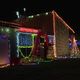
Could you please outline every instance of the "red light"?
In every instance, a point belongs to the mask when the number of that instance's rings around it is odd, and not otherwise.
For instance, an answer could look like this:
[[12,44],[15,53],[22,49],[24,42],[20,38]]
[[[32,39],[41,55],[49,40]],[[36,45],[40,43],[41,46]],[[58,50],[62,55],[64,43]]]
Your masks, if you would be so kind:
[[22,32],[26,32],[37,33],[39,31],[37,29],[25,28],[19,28],[18,31]]

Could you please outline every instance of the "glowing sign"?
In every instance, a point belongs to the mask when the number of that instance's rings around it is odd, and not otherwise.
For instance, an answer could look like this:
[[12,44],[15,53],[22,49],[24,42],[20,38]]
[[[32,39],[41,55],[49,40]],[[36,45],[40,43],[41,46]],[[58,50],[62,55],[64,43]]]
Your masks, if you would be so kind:
[[39,31],[35,29],[25,28],[19,28],[18,31],[22,32],[26,32],[37,33]]

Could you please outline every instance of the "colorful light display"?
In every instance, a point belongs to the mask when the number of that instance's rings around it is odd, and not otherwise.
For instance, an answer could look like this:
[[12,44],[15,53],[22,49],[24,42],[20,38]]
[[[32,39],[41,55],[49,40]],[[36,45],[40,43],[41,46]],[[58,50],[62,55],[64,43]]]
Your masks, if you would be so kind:
[[[31,54],[32,49],[33,49],[34,43],[34,39],[36,35],[37,34],[28,33],[24,33],[21,32],[17,33],[17,43],[18,51],[17,49],[18,55],[19,57],[20,53],[22,57],[26,59],[27,57],[28,59]],[[24,52],[20,49],[25,49],[26,52]],[[27,49],[31,49],[28,53],[27,50]],[[23,55],[25,54],[30,54],[27,56]]]
[[31,34],[20,34],[19,37],[19,46],[32,46],[32,38]]
[[39,30],[28,28],[19,28],[18,31],[21,32],[26,32],[33,33],[37,33],[38,31]]

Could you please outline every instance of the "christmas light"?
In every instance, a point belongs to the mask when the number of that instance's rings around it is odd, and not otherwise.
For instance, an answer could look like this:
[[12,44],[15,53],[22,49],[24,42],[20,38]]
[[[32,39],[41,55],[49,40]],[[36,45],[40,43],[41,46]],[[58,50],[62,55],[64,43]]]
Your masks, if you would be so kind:
[[[19,58],[19,51],[21,55],[24,59],[25,59],[30,57],[31,56],[34,44],[34,36],[36,36],[36,34],[28,33],[24,33],[21,32],[17,33],[17,46],[18,50],[17,48],[18,55],[17,55]],[[31,50],[29,56],[26,56],[25,56],[21,50],[21,48],[31,48]],[[21,36],[21,37],[20,38],[20,36]],[[29,40],[29,41],[28,42],[28,40]],[[25,44],[26,44],[26,45],[25,46]]]
[[20,18],[19,13],[19,11],[16,11],[16,14],[18,18]]
[[26,8],[23,8],[24,12],[26,11]]
[[37,33],[38,31],[39,30],[28,28],[19,28],[18,31],[22,32],[26,32]]
[[48,12],[44,13],[47,15],[48,15]]
[[40,16],[40,14],[35,15],[38,16]]
[[28,16],[28,18],[33,18],[35,16],[31,15],[33,16]]
[[8,32],[10,31],[9,28],[6,28],[5,31]]
[[1,31],[5,30],[3,29],[2,27]]
[[73,29],[61,18],[56,12],[53,13],[57,16],[58,20],[59,18],[61,22],[62,21],[63,24],[74,33],[75,33]]

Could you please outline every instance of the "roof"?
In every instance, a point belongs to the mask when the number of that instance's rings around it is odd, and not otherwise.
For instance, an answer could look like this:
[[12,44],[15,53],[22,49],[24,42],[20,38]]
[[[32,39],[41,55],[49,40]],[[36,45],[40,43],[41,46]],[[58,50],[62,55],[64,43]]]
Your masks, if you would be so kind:
[[13,27],[21,26],[21,25],[16,23],[4,21],[0,21],[0,26],[9,25],[11,25]]
[[52,11],[52,12],[54,15],[55,16],[59,19],[60,19],[61,22],[69,29],[74,33],[76,32],[63,20],[55,11]]
[[[37,17],[41,15],[48,15],[50,13],[54,14],[57,18],[60,19],[61,22],[69,29],[74,33],[76,32],[54,10],[50,12],[42,13],[41,14],[36,14],[36,15],[28,16],[28,17],[26,17],[26,20],[27,18],[34,18],[34,16],[36,16]],[[22,26],[22,23],[19,23],[19,20],[20,22],[24,21],[25,22],[25,19],[17,19],[17,20],[15,20],[14,22],[0,21],[0,25],[3,25],[3,24],[6,25],[7,24],[7,25],[11,25],[12,27],[24,27],[24,26]],[[21,21],[21,20],[23,20]],[[17,21],[18,21],[18,22]]]

